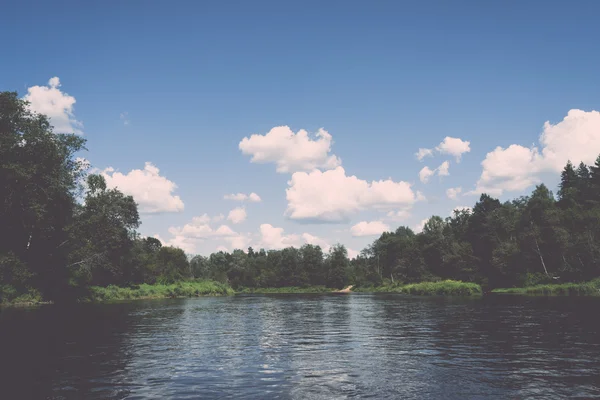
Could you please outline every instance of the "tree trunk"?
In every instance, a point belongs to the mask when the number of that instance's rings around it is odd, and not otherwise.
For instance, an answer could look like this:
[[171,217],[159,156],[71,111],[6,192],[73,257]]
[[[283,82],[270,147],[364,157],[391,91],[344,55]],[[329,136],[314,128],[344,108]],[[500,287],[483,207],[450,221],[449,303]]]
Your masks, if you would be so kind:
[[547,276],[549,276],[543,257],[540,250],[538,242],[536,237],[534,235],[534,239],[539,257],[540,257],[541,263],[543,267],[544,271]]

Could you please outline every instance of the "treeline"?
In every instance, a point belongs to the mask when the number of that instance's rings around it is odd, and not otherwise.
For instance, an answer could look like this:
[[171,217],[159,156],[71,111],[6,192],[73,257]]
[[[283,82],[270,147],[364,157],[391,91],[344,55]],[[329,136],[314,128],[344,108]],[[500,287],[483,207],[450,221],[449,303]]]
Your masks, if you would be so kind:
[[421,233],[416,234],[408,227],[399,227],[395,232],[385,232],[357,257],[349,261],[345,247],[337,244],[326,254],[319,246],[306,245],[298,249],[292,247],[281,250],[255,250],[213,253],[208,257],[196,256],[191,259],[192,276],[227,282],[235,288],[253,288],[324,285],[338,288],[348,284],[363,286],[378,286],[450,279],[477,283],[489,289],[501,287],[527,286],[544,283],[576,282],[589,280],[600,276],[600,156],[590,168],[581,162],[576,170],[569,161],[562,173],[557,200],[544,184],[537,186],[531,195],[502,203],[484,193],[472,209],[455,211],[453,216],[444,219],[433,215],[425,225]]
[[132,198],[115,189],[108,189],[102,175],[86,175],[85,163],[74,156],[84,148],[85,140],[77,135],[54,134],[46,116],[30,112],[27,103],[12,92],[1,92],[0,100],[0,303],[43,298],[56,301],[75,299],[83,295],[89,286],[114,284],[125,285],[146,282],[171,282],[190,277],[189,261],[181,249],[161,246],[161,242],[153,238],[141,238],[136,230],[140,223],[137,205]]
[[238,250],[188,258],[181,249],[161,245],[158,239],[141,237],[137,232],[140,220],[135,200],[115,189],[108,189],[102,175],[87,174],[84,163],[74,156],[85,147],[85,139],[74,135],[54,134],[47,118],[30,111],[27,104],[13,92],[1,92],[0,100],[0,302],[14,301],[18,296],[39,296],[56,301],[80,298],[90,286],[130,286],[145,283],[168,283],[195,278],[209,279],[239,288],[326,286],[337,289],[351,283],[363,287],[448,279],[479,283],[488,288],[523,286],[539,283],[584,281],[600,276],[600,156],[593,167],[582,163],[576,168],[569,162],[562,173],[557,199],[544,185],[537,186],[532,194],[505,203],[484,194],[471,210],[456,211],[450,218],[431,217],[419,234],[406,227],[384,233],[351,261],[345,247],[338,244],[325,253],[321,247],[310,245],[279,250]]

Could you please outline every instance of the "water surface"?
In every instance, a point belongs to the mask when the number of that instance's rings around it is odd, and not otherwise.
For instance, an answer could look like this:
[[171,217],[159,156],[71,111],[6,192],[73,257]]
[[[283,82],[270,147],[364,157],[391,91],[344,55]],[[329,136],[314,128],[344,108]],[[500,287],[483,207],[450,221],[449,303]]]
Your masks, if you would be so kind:
[[397,398],[407,399],[532,398],[600,398],[600,298],[543,298],[504,296],[464,299],[407,297],[399,295],[365,294],[325,295],[254,295],[214,298],[137,301],[126,303],[64,307],[46,306],[35,309],[1,309],[0,317],[0,399],[208,399],[215,398],[292,399]]

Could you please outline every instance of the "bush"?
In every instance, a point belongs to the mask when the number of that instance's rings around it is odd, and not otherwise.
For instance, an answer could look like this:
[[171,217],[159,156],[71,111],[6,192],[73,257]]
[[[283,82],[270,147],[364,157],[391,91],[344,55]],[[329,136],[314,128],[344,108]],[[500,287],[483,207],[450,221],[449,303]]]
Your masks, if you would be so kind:
[[95,286],[90,288],[89,301],[106,301],[135,299],[187,297],[208,296],[230,295],[234,294],[233,290],[228,286],[224,284],[212,281],[202,280],[195,280],[193,281],[186,281],[170,284],[153,284],[155,285],[143,284],[132,287],[120,287],[112,285],[105,287],[101,287]]

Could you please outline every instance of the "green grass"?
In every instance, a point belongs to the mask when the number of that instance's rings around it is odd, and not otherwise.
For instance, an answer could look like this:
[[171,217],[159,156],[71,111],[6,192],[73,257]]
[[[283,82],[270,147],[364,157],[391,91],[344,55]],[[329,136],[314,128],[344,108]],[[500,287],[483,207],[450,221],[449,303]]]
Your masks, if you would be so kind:
[[325,286],[312,286],[308,287],[290,287],[268,288],[242,288],[236,291],[236,293],[241,294],[281,294],[304,293],[324,293],[333,292],[335,289],[326,288]]
[[43,300],[41,295],[39,291],[34,289],[29,289],[24,293],[19,294],[18,292],[8,285],[3,285],[5,286],[0,287],[0,305],[5,306],[27,306],[43,304],[48,303]]
[[600,278],[598,278],[589,282],[577,283],[549,284],[543,284],[520,288],[500,288],[492,290],[492,293],[509,294],[539,295],[546,296],[600,296]]
[[112,285],[105,287],[100,287],[96,286],[90,287],[90,296],[87,300],[94,302],[137,299],[173,298],[180,297],[214,296],[233,295],[234,291],[227,285],[212,281],[204,280],[200,281],[186,281],[169,284],[144,284],[134,287],[120,287]]
[[480,285],[474,283],[450,280],[444,280],[446,281],[432,282],[424,282],[402,285],[404,284],[399,284],[376,287],[364,288],[360,288],[355,291],[368,292],[400,293],[414,295],[420,295],[463,296],[482,295],[482,289]]

